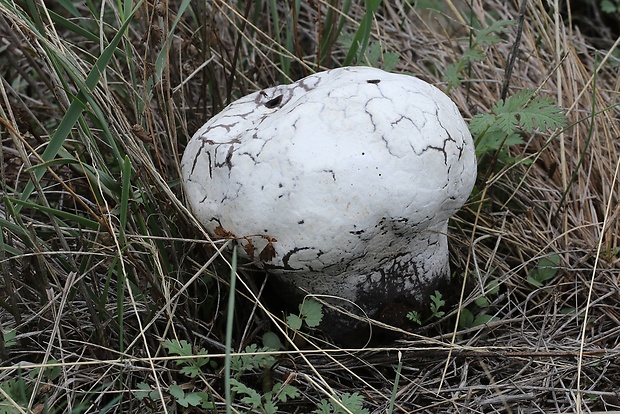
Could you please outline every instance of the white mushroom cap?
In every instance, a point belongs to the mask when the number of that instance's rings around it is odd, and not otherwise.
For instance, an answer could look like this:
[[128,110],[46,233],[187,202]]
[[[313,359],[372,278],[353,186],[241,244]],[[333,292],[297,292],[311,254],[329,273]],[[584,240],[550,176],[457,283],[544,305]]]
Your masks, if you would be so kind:
[[337,295],[356,302],[370,313],[376,312],[382,305],[401,296],[419,300],[428,297],[439,281],[448,277],[447,220],[464,204],[472,189],[476,175],[476,163],[471,135],[455,104],[438,89],[414,77],[366,67],[347,67],[314,74],[292,84],[262,90],[233,102],[196,132],[186,148],[182,162],[184,188],[188,202],[196,216],[212,234],[234,236],[257,263],[270,271],[281,275],[282,280],[314,293]]

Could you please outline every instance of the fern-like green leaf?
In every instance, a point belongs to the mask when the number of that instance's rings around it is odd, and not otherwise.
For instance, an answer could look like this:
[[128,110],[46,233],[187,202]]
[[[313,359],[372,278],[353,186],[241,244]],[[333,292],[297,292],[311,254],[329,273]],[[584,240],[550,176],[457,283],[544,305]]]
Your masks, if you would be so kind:
[[[363,404],[364,400],[362,395],[355,393],[351,394],[345,393],[340,396],[340,405],[335,402],[335,397],[331,397],[331,401],[322,400],[317,406],[317,410],[315,410],[315,414],[344,414],[348,412],[355,414],[369,414],[368,410],[363,408]],[[344,406],[349,411],[346,411],[340,406]]]
[[299,390],[295,387],[291,385],[287,384],[285,385],[281,383],[275,383],[272,389],[272,395],[275,395],[280,402],[285,402],[289,399],[293,399],[298,398],[300,394]]
[[520,114],[521,117],[520,122],[522,127],[525,131],[530,132],[537,128],[543,131],[551,130],[557,128],[561,128],[566,126],[566,118],[561,108],[552,104],[552,100],[548,98],[542,98],[540,99],[534,99]]
[[445,315],[445,312],[440,310],[445,304],[445,302],[442,298],[442,294],[438,291],[435,291],[433,295],[430,296],[431,301],[431,305],[430,305],[433,316],[437,317],[441,317]]
[[494,115],[486,113],[482,113],[474,116],[471,120],[469,124],[469,128],[471,133],[475,136],[485,133],[494,123],[496,119]]
[[188,356],[192,356],[192,346],[185,340],[178,341],[176,340],[165,340],[162,345],[167,349],[169,354],[188,357]]
[[262,397],[257,391],[234,379],[231,379],[230,381],[232,389],[236,393],[245,395],[241,400],[241,402],[251,405],[254,409],[262,406]]
[[503,101],[498,102],[492,109],[493,113],[497,116],[495,127],[507,133],[511,133],[519,127],[527,132],[531,132],[538,127],[542,131],[562,127],[566,125],[566,119],[561,108],[553,104],[552,99],[539,97],[532,98],[534,91],[530,90],[522,90]]
[[566,125],[566,119],[561,108],[553,104],[551,98],[533,97],[534,90],[522,90],[510,97],[495,104],[492,109],[492,114],[479,114],[473,117],[470,123],[470,130],[475,137],[476,149],[476,154],[480,155],[490,151],[494,151],[523,143],[520,131],[530,133],[538,128],[542,132],[552,129],[560,128]]
[[202,402],[202,395],[199,393],[185,393],[181,387],[175,384],[172,384],[169,389],[170,394],[176,399],[177,403],[186,408],[190,406],[194,407],[200,405]]
[[262,407],[263,412],[266,414],[276,414],[278,410],[278,408],[274,401],[269,400],[271,401],[266,401],[264,405]]
[[341,398],[342,405],[348,408],[352,413],[357,414],[369,414],[368,410],[363,408],[363,404],[364,400],[363,396],[357,393],[350,394],[344,393]]
[[459,64],[452,64],[447,67],[444,75],[448,83],[449,87],[454,88],[460,86],[462,79],[461,69]]
[[[201,368],[209,362],[209,358],[181,358],[174,361],[178,365],[187,365],[181,368],[180,372],[185,375],[194,378],[202,373]],[[167,349],[169,354],[173,355],[177,355],[181,357],[194,357],[194,351],[192,345],[185,340],[178,341],[176,340],[165,340],[162,345]],[[208,352],[203,348],[196,354],[202,356],[207,356]]]
[[394,70],[398,64],[400,60],[400,56],[397,53],[393,52],[385,52],[383,56],[383,70],[390,72]]
[[600,7],[603,12],[609,14],[616,13],[614,12],[620,11],[620,4],[617,0],[614,4],[614,2],[610,0],[602,0],[600,3]]
[[524,89],[517,92],[513,95],[504,100],[501,100],[496,103],[492,109],[493,113],[498,114],[505,113],[516,112],[520,109],[525,106],[532,97],[535,91],[530,89]]
[[206,358],[200,358],[191,361],[187,366],[181,368],[180,372],[185,375],[189,376],[190,378],[194,378],[198,376],[203,372],[201,368],[205,365],[210,361]]
[[143,382],[136,384],[137,389],[133,391],[133,395],[138,399],[141,400],[145,399],[149,399],[154,401],[158,399],[159,395],[157,391],[152,389],[149,385]]
[[409,311],[406,316],[408,320],[409,320],[420,325],[422,324],[422,321],[418,312],[416,311]]
[[494,151],[512,146],[522,144],[523,142],[521,135],[514,133],[508,135],[502,131],[498,130],[490,130],[479,137],[476,141],[476,156],[490,151]]
[[519,120],[517,116],[519,114],[512,112],[508,112],[506,113],[502,113],[497,116],[494,125],[495,128],[507,134],[511,133],[517,129],[519,125]]
[[314,413],[317,414],[330,414],[331,412],[331,405],[329,404],[327,400],[321,400],[317,406],[317,408]]
[[265,353],[266,354],[260,353],[270,351],[266,348],[258,348],[256,344],[251,344],[245,348],[243,354],[234,356],[231,359],[231,370],[240,374],[259,368],[266,368],[270,367],[275,363],[275,359],[272,355]]
[[480,49],[476,48],[470,48],[470,49],[464,52],[461,58],[461,60],[469,62],[478,62],[483,61],[486,57],[484,53]]
[[477,45],[481,46],[492,45],[500,41],[498,34],[502,34],[508,31],[510,27],[516,23],[514,20],[500,20],[495,22],[486,28],[480,30],[476,33],[476,37],[475,41]]

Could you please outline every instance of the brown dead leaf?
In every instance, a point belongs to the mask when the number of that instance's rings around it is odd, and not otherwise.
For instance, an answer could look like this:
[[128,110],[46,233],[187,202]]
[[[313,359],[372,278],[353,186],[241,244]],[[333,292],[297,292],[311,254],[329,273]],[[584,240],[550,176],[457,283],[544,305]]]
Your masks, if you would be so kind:
[[222,238],[234,238],[233,234],[222,227],[221,226],[217,226],[214,231],[215,235]]
[[255,252],[255,248],[251,240],[251,239],[248,238],[247,240],[246,238],[247,244],[244,245],[243,248],[248,256],[251,260],[254,260]]
[[273,246],[271,238],[268,243],[259,254],[259,259],[264,262],[266,262],[271,261],[274,257],[275,259],[276,253],[275,249]]

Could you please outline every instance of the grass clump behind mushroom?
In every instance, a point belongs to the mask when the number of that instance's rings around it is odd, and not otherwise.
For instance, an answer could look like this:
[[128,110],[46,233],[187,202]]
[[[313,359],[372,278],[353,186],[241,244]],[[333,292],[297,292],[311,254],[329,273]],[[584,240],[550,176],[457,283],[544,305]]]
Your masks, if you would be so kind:
[[[193,132],[234,98],[329,67],[341,66],[354,46],[357,32],[368,36],[368,49],[358,49],[356,63],[393,67],[394,72],[409,72],[448,91],[452,68],[472,49],[479,54],[459,67],[460,82],[449,93],[467,119],[490,113],[502,97],[502,87],[519,24],[504,24],[492,42],[476,42],[476,34],[495,24],[518,19],[520,4],[498,2],[444,3],[441,11],[418,8],[406,1],[382,2],[361,32],[359,23],[367,16],[364,1],[318,2],[188,2],[122,3],[67,3],[1,2],[0,95],[2,202],[0,209],[1,328],[0,404],[15,411],[60,412],[172,412],[184,406],[181,397],[200,392],[220,411],[225,411],[223,370],[230,269],[224,241],[208,238],[185,209],[179,184],[181,151]],[[269,385],[289,384],[300,390],[301,397],[278,403],[279,412],[314,411],[323,399],[335,407],[358,391],[366,411],[385,411],[394,395],[394,412],[435,411],[548,411],[611,410],[619,408],[618,321],[618,269],[620,242],[618,163],[620,149],[618,125],[617,42],[614,38],[588,39],[557,10],[547,10],[541,3],[527,2],[507,98],[529,89],[563,109],[569,126],[557,131],[518,131],[523,142],[509,148],[510,163],[482,163],[475,195],[451,223],[450,234],[456,291],[443,291],[446,315],[428,325],[397,332],[398,337],[380,347],[344,353],[302,328],[291,342],[283,314],[265,306],[263,283],[241,268],[238,275],[231,342],[234,352],[261,348],[264,333],[276,333],[284,348],[266,352],[278,362],[241,378],[244,385],[265,395],[258,378],[265,373]],[[198,361],[208,352],[209,362],[193,380],[175,363],[191,357],[170,352],[165,341],[188,344]],[[392,393],[399,350],[403,361],[398,390]],[[245,411],[251,407],[236,397],[230,411]],[[134,398],[143,388],[149,387],[148,398]],[[483,314],[489,323],[473,324]],[[473,323],[457,325],[457,316]]]

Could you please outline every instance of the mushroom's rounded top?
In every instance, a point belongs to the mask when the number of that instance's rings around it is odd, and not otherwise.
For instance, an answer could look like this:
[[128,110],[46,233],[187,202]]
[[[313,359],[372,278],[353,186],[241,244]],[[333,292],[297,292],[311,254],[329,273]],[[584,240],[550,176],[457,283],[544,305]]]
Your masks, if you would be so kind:
[[248,255],[274,269],[318,270],[339,265],[370,254],[380,261],[383,254],[393,254],[406,247],[422,230],[444,228],[449,216],[462,206],[472,189],[476,174],[474,147],[470,133],[455,104],[437,88],[414,77],[365,67],[347,67],[314,74],[292,84],[262,90],[233,102],[196,132],[186,148],[182,162],[184,189],[193,212],[211,233],[238,238]]

